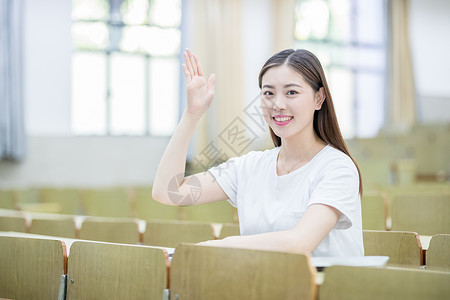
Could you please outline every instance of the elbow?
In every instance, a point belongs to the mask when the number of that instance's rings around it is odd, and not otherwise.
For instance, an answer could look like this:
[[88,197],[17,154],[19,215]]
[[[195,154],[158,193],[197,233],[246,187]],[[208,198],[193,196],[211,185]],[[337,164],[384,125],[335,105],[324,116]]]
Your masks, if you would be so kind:
[[165,205],[176,206],[176,204],[171,201],[167,192],[165,193],[162,191],[158,189],[153,188],[152,191],[152,199],[160,203]]

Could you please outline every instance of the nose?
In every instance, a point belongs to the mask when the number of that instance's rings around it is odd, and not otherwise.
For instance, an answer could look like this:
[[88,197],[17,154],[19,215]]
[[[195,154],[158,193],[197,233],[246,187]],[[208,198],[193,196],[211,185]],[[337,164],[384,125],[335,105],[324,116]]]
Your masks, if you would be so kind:
[[283,96],[284,95],[277,95],[274,100],[273,105],[273,109],[276,110],[280,111],[281,110],[285,110],[286,108],[286,102]]

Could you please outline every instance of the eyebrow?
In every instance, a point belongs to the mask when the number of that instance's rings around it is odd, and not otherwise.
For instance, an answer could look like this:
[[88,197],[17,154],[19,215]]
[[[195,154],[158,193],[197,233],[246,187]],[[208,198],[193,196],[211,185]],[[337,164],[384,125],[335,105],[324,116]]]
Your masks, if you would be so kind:
[[[294,86],[301,88],[302,88],[304,87],[298,84],[293,83],[289,83],[289,84],[284,85],[284,88],[288,88]],[[273,90],[274,86],[266,84],[267,85],[263,85],[263,88],[272,88]]]

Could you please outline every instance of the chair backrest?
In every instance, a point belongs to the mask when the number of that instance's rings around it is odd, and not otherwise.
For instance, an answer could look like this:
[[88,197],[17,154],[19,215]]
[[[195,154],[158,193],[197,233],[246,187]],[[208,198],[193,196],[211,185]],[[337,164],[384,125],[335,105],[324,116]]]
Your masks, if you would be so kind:
[[15,200],[14,195],[12,190],[4,190],[0,189],[0,208],[3,209],[14,209],[15,207]]
[[145,220],[154,219],[175,220],[179,219],[179,212],[180,208],[176,206],[171,206],[162,204],[156,201],[152,197],[152,187],[138,187],[133,189],[133,203],[134,209],[137,218]]
[[59,294],[61,277],[66,273],[66,261],[67,257],[64,243],[58,240],[42,239],[7,236],[0,236],[0,297],[14,299],[58,299]]
[[81,196],[79,190],[66,188],[62,189],[48,188],[44,188],[40,190],[41,198],[41,202],[46,203],[57,203],[59,207],[58,213],[63,214],[79,215],[84,213],[81,209]]
[[233,207],[226,201],[219,201],[210,203],[195,205],[186,207],[182,207],[181,217],[183,220],[196,221],[206,222],[223,223],[234,223],[234,216]]
[[129,194],[127,190],[119,188],[112,188],[110,189],[96,189],[86,190],[82,191],[82,200],[83,210],[85,214],[90,216],[111,217],[130,217],[130,209]]
[[373,300],[377,299],[390,300],[404,299],[413,300],[423,299],[432,300],[450,299],[450,273],[438,272],[422,270],[406,269],[341,266],[333,266],[325,269],[324,276],[324,281],[320,287],[319,296],[320,300],[358,300],[362,299]]
[[252,300],[291,299],[315,299],[315,270],[311,265],[309,257],[301,254],[253,250],[201,246],[195,245],[181,245],[176,249],[171,263],[170,280],[170,291],[172,299],[195,299],[199,300],[208,299]]
[[386,197],[382,194],[366,194],[361,198],[362,220],[362,228],[365,230],[386,230],[386,221],[388,214],[388,207]]
[[29,232],[33,234],[49,235],[50,236],[70,238],[76,238],[76,231],[75,220],[70,217],[66,217],[58,218],[56,217],[51,219],[49,218],[43,219],[45,218],[32,218]]
[[81,239],[115,243],[137,244],[139,241],[139,228],[137,220],[132,219],[110,218],[96,218],[93,217],[84,219],[79,232],[79,238]]
[[450,234],[439,234],[432,237],[430,242],[429,247],[426,253],[426,268],[433,270],[450,271]]
[[206,223],[182,221],[162,221],[149,220],[146,224],[146,229],[143,235],[143,243],[147,245],[155,246],[170,247],[175,248],[181,243],[196,243],[214,239],[213,228],[210,223]]
[[17,216],[8,216],[0,215],[0,231],[7,231],[22,232],[26,232],[27,230],[26,225],[26,221],[25,217]]
[[363,233],[363,239],[365,251],[365,255],[389,256],[388,265],[405,265],[419,267],[422,263],[422,250],[419,237],[418,237],[417,233],[411,232],[378,231],[364,230]]
[[392,201],[392,230],[401,231],[412,231],[417,232],[422,235],[426,235],[445,234],[450,233],[450,195],[422,195],[418,196],[397,196]]
[[220,232],[219,239],[222,239],[229,236],[239,236],[240,234],[240,228],[238,224],[223,224],[223,225]]
[[166,250],[145,246],[116,244],[81,241],[77,241],[72,244],[68,262],[67,299],[162,299],[163,291],[168,288],[168,256]]

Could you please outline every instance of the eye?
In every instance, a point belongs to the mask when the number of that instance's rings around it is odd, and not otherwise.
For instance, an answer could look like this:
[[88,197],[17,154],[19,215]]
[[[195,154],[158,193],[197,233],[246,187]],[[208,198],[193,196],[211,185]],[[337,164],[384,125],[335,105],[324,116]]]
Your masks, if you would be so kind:
[[298,94],[297,91],[291,90],[292,91],[288,91],[287,94],[288,95],[293,95]]
[[262,94],[266,96],[272,95],[274,94],[270,91],[266,91]]

